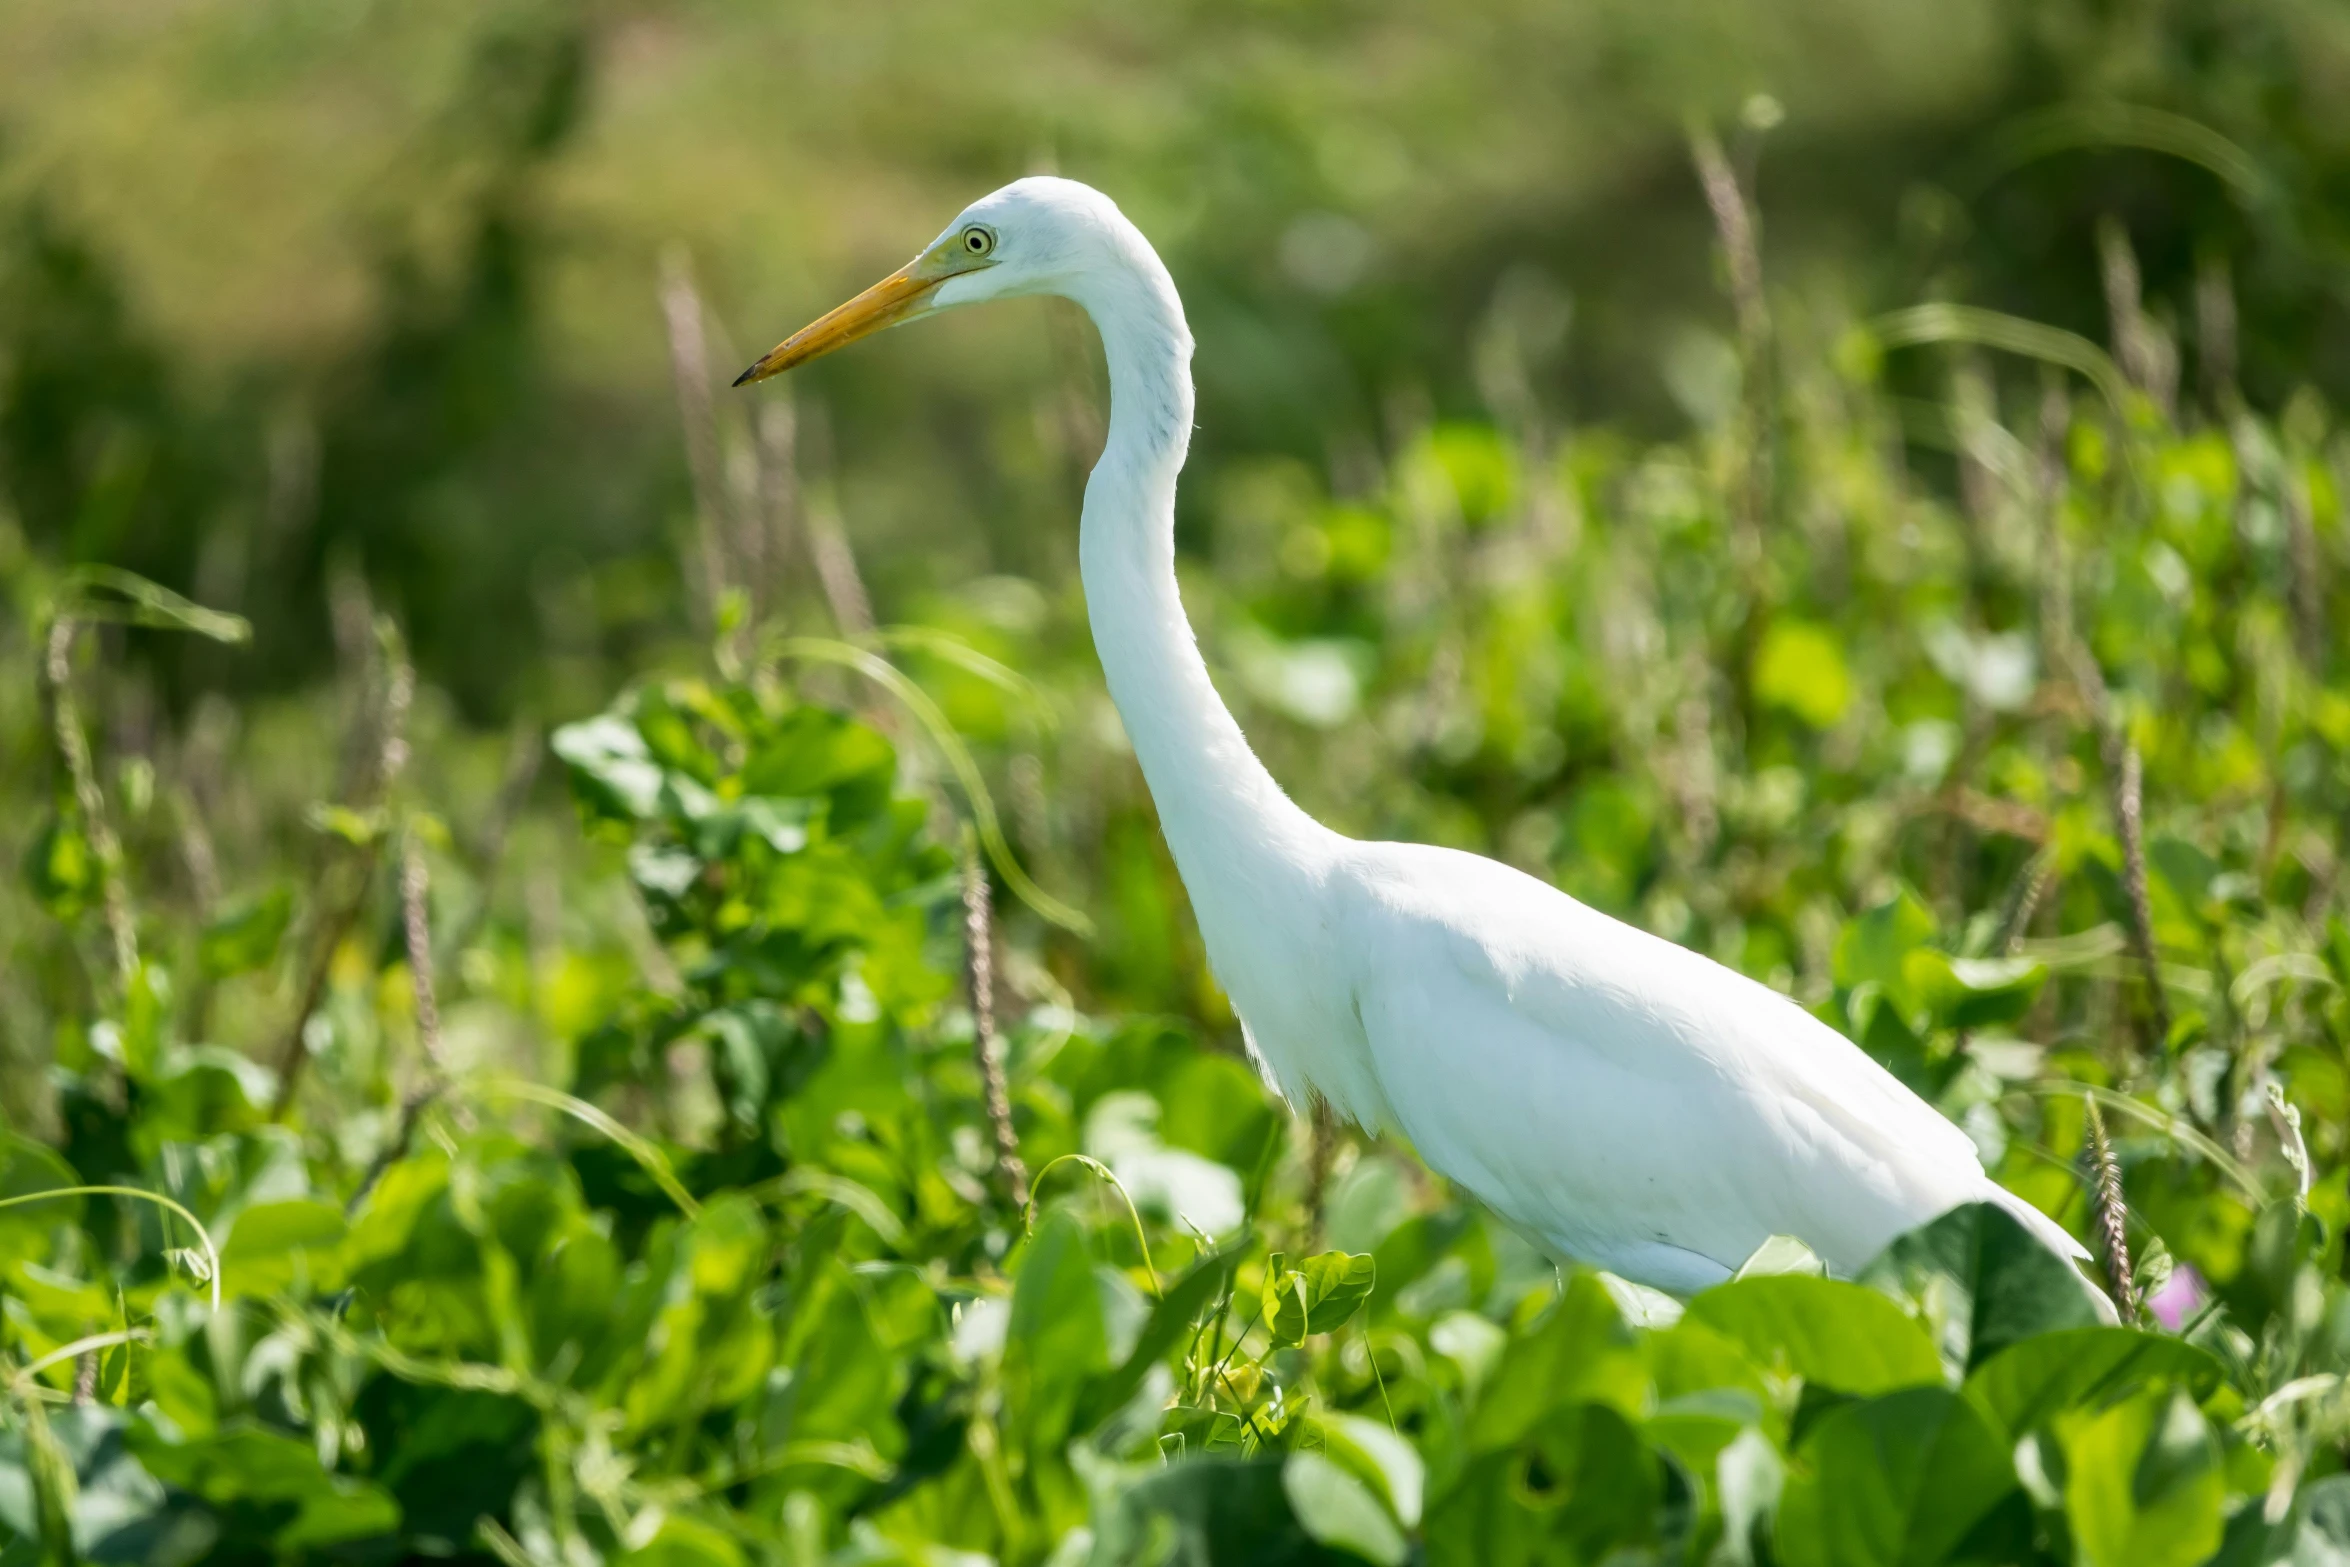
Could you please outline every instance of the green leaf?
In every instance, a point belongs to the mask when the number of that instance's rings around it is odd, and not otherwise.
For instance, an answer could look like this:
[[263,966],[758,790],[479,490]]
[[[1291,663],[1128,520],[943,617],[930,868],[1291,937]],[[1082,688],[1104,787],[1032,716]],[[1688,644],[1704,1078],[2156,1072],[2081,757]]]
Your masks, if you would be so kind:
[[1326,1456],[1372,1488],[1391,1514],[1407,1529],[1419,1526],[1424,1501],[1425,1467],[1420,1455],[1408,1440],[1386,1425],[1360,1416],[1329,1414],[1314,1422]]
[[292,916],[291,890],[282,886],[237,904],[207,925],[199,942],[199,964],[207,976],[217,979],[262,969],[274,961]]
[[345,1275],[341,1248],[347,1228],[342,1212],[335,1206],[308,1198],[252,1204],[238,1212],[220,1246],[223,1293],[230,1296],[256,1296],[290,1291],[315,1294],[339,1288]]
[[620,715],[607,714],[556,729],[550,743],[556,755],[568,765],[575,793],[591,813],[610,818],[646,820],[658,814],[663,775],[636,727]]
[[[1286,1464],[1279,1458],[1240,1459],[1212,1457],[1150,1467],[1117,1497],[1097,1539],[1095,1560],[1109,1562],[1261,1563],[1269,1567],[1298,1567],[1334,1561],[1301,1526],[1291,1507],[1284,1482]],[[1169,1541],[1180,1542],[1179,1554],[1167,1555]]]
[[1549,1408],[1503,1450],[1478,1454],[1429,1508],[1424,1534],[1430,1567],[1536,1567],[1600,1562],[1616,1549],[1650,1544],[1656,1539],[1665,1490],[1665,1467],[1621,1411],[1607,1405],[1585,1403]]
[[[73,1168],[53,1150],[12,1130],[0,1126],[0,1199],[24,1198],[45,1192],[60,1191],[84,1184]],[[46,1258],[50,1236],[58,1227],[75,1225],[81,1222],[87,1199],[77,1194],[0,1207],[0,1261],[12,1255]]]
[[1123,1406],[1140,1388],[1151,1367],[1194,1333],[1199,1319],[1226,1293],[1238,1261],[1238,1251],[1229,1249],[1201,1259],[1154,1304],[1129,1354],[1120,1365],[1089,1383],[1072,1418],[1072,1430],[1086,1432]]
[[2101,1407],[2119,1393],[2146,1382],[2165,1381],[2184,1387],[2199,1401],[2217,1388],[2225,1375],[2221,1363],[2205,1349],[2173,1337],[2118,1326],[2103,1325],[2041,1334],[2014,1344],[1977,1366],[1961,1390],[2011,1441],[2022,1438],[2069,1409]]
[[28,844],[22,868],[28,886],[46,912],[58,920],[71,920],[84,909],[94,906],[100,895],[101,874],[97,856],[76,815],[60,812],[50,816]]
[[613,1567],[743,1567],[747,1560],[740,1546],[724,1531],[684,1515],[669,1514],[652,1539],[616,1558]]
[[1908,1304],[1935,1325],[1944,1356],[1955,1374],[1979,1365],[2011,1345],[2036,1334],[2098,1325],[2102,1321],[2084,1278],[2004,1208],[1988,1201],[1963,1204],[1894,1240],[1860,1275],[1860,1280]]
[[1286,1267],[1282,1254],[1276,1253],[1268,1261],[1262,1293],[1263,1320],[1277,1345],[1298,1345],[1308,1335],[1331,1332],[1345,1323],[1371,1294],[1375,1285],[1375,1265],[1371,1255],[1332,1251],[1306,1258],[1295,1268]]
[[2000,958],[1945,958],[1934,972],[1926,998],[1939,1026],[1951,1029],[1979,1029],[2014,1023],[2030,1009],[2049,975],[2045,965],[2037,960],[2019,957]]
[[241,616],[209,609],[134,573],[109,565],[87,564],[73,567],[61,582],[57,598],[57,615],[85,622],[102,621],[190,633],[233,646],[250,640],[252,626]]
[[371,1483],[331,1474],[321,1467],[313,1444],[240,1420],[208,1436],[181,1442],[170,1441],[151,1423],[134,1424],[129,1431],[130,1446],[151,1474],[226,1511],[247,1503],[290,1510],[291,1520],[274,1530],[267,1543],[275,1553],[293,1559],[310,1550],[393,1533],[401,1519],[393,1499]]
[[[138,1564],[142,1567],[187,1567],[202,1556],[212,1531],[189,1498],[169,1496],[128,1449],[129,1416],[103,1403],[52,1409],[36,1428],[31,1421],[0,1430],[0,1542],[12,1531],[27,1543],[42,1535],[44,1502],[58,1499],[55,1489],[41,1497],[33,1477],[40,1472],[51,1483],[70,1479],[70,1503],[63,1530],[82,1559],[93,1563]],[[0,1555],[12,1563],[29,1559],[0,1546]]]
[[742,768],[741,781],[745,794],[785,799],[826,796],[832,799],[832,818],[837,823],[854,823],[870,815],[889,797],[895,778],[896,755],[891,743],[871,728],[817,707],[801,706],[786,714],[757,744]]
[[2064,1508],[2083,1567],[2197,1567],[2220,1546],[2224,1526],[2225,1476],[2216,1440],[2200,1411],[2183,1391],[2154,1388],[2101,1411],[2075,1411],[2059,1417],[2055,1427],[2065,1460]]
[[1769,1275],[1734,1280],[1703,1292],[1690,1301],[1686,1317],[1740,1344],[1755,1363],[1843,1393],[1866,1396],[1942,1381],[1943,1363],[1926,1331],[1886,1295],[1852,1282],[1800,1275]]
[[1787,711],[1815,730],[1831,728],[1841,719],[1852,701],[1853,683],[1843,653],[1834,633],[1826,627],[1784,617],[1772,619],[1756,652],[1752,676],[1754,694],[1763,704]]
[[1872,981],[1908,1009],[1923,1001],[1912,991],[1908,961],[1913,951],[1930,943],[1938,932],[1935,918],[1913,891],[1901,886],[1889,898],[1850,920],[1840,933],[1832,955],[1832,974],[1837,987],[1850,990]]
[[1349,1552],[1381,1567],[1401,1567],[1409,1553],[1404,1535],[1366,1483],[1319,1452],[1299,1451],[1290,1454],[1283,1466],[1282,1486],[1291,1510],[1308,1535],[1321,1543]]
[[1594,1399],[1633,1414],[1643,1412],[1650,1390],[1643,1348],[1599,1278],[1580,1270],[1569,1278],[1564,1294],[1541,1321],[1509,1343],[1497,1368],[1491,1373],[1469,1423],[1467,1441],[1472,1450],[1483,1451],[1515,1445],[1554,1407]]
[[2307,1486],[2298,1499],[2297,1553],[2291,1559],[2296,1567],[2350,1567],[2350,1475],[2335,1474]]
[[307,815],[307,822],[314,830],[356,847],[364,847],[375,842],[389,828],[388,814],[380,809],[363,812],[338,803],[320,803],[312,806]]
[[1785,1484],[1775,1537],[1784,1567],[1926,1567],[1979,1557],[1965,1548],[1969,1538],[2011,1494],[2021,1500],[2012,1462],[1988,1423],[1967,1402],[1941,1387],[1916,1387],[1841,1406],[1820,1417],[1804,1439]]
[[1023,1407],[1032,1441],[1043,1451],[1057,1452],[1087,1382],[1109,1367],[1108,1326],[1090,1252],[1081,1228],[1066,1212],[1054,1211],[1042,1220],[1020,1259],[1006,1337],[1006,1375],[1026,1393]]

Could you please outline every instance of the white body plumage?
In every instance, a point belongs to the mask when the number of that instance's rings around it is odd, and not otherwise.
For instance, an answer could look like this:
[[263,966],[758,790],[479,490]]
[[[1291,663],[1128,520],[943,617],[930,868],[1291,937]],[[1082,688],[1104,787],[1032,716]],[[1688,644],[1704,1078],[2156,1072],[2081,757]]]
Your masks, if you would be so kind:
[[1192,424],[1191,341],[1173,283],[1151,247],[1105,196],[1073,181],[1031,177],[975,203],[910,267],[783,344],[744,377],[769,375],[879,327],[950,306],[1017,294],[1063,294],[1087,310],[1103,339],[1113,398],[1107,443],[1085,493],[1081,569],[1097,648],[1217,971],[1265,1074],[1295,1106],[1317,1095],[1365,1128],[1406,1136],[1428,1164],[1561,1253],[1653,1287],[1684,1293],[1725,1278],[1771,1234],[1795,1235],[1837,1270],[1856,1270],[1898,1233],[1971,1199],[2000,1202],[2063,1255],[2085,1255],[2061,1227],[1988,1179],[1968,1138],[1854,1045],[1783,997],[1701,956],[1602,915],[1529,876],[1479,856],[1425,846],[1350,841],[1316,824],[1281,793],[1215,692],[1181,606],[1174,568],[1174,495]]

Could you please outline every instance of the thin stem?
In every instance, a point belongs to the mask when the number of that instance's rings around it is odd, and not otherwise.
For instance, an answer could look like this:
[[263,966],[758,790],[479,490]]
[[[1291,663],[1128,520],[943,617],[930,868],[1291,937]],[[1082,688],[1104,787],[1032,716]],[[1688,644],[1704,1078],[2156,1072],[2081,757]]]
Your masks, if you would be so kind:
[[43,667],[55,740],[67,770],[84,831],[98,869],[103,907],[118,984],[127,989],[138,968],[139,955],[120,842],[109,823],[93,760],[71,690],[70,652],[78,624],[62,613],[51,622]]
[[2014,955],[2028,931],[2039,908],[2055,880],[2056,858],[2053,847],[2043,847],[2035,853],[2018,879],[2001,919],[1993,944],[1993,951],[2002,956]]
[[[297,1005],[279,1054],[280,1087],[272,1116],[281,1120],[289,1113],[310,1056],[306,1026],[323,999],[335,952],[358,918],[386,836],[381,830],[372,832],[363,846],[331,863],[321,878],[324,909],[309,943]],[[367,730],[374,743],[368,749],[374,766],[364,770],[350,802],[357,811],[371,811],[381,805],[406,762],[405,722],[414,697],[415,677],[394,624],[381,618],[376,625],[377,656],[384,669],[382,696]]]
[[1691,155],[1721,246],[1739,335],[1742,392],[1739,483],[1732,497],[1733,537],[1745,599],[1729,660],[1742,738],[1751,745],[1757,714],[1751,698],[1751,672],[1770,615],[1765,576],[1765,527],[1772,482],[1770,367],[1770,326],[1759,247],[1759,226],[1748,192],[1713,130],[1695,119],[1687,129]]
[[792,531],[799,509],[797,423],[791,401],[776,394],[759,403],[754,426],[761,553],[766,564],[761,577],[750,584],[755,620],[781,605]]
[[2123,857],[2123,885],[2129,909],[2131,943],[2145,975],[2156,1046],[2168,1040],[2171,1024],[2154,937],[2144,846],[2141,758],[2136,748],[2109,725],[2107,732],[2109,769],[2113,782],[2113,809]]
[[689,262],[682,248],[672,248],[664,258],[660,299],[666,324],[675,392],[678,401],[697,512],[697,550],[701,592],[695,606],[704,631],[715,630],[729,579],[724,543],[727,497],[722,475],[719,442],[700,296],[694,285]]
[[1309,1253],[1320,1250],[1326,1225],[1328,1186],[1339,1134],[1336,1116],[1326,1100],[1316,1094],[1310,1105],[1306,1205],[1306,1248]]

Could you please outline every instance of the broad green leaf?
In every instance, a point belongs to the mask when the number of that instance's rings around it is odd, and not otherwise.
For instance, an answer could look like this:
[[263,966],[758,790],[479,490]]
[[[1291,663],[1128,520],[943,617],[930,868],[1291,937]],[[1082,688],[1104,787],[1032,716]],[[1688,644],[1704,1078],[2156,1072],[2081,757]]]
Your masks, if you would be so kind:
[[1963,1547],[2006,1497],[2022,1500],[2012,1462],[1987,1421],[1963,1399],[1941,1387],[1915,1387],[1845,1405],[1822,1416],[1803,1440],[1786,1480],[1775,1536],[1784,1567],[1937,1567],[1943,1563],[1983,1558]]
[[2079,1410],[2058,1417],[2055,1426],[2065,1459],[2064,1507],[2083,1567],[2196,1567],[2217,1549],[2222,1539],[2225,1478],[2218,1443],[2201,1413],[2186,1393],[2155,1387],[2101,1411]]
[[291,1512],[291,1517],[269,1539],[276,1552],[298,1560],[304,1552],[392,1533],[401,1517],[394,1500],[374,1484],[324,1471],[312,1444],[241,1419],[206,1437],[173,1442],[151,1423],[136,1423],[128,1430],[131,1447],[150,1474],[223,1510],[250,1503]]
[[1925,997],[1938,1026],[1951,1029],[1983,1029],[2016,1022],[2029,1010],[2049,975],[2044,963],[2024,957],[1984,958],[1953,958],[1935,954],[1939,962],[1926,971]]
[[1311,1538],[1383,1567],[1402,1567],[1410,1552],[1402,1532],[1367,1484],[1320,1452],[1299,1451],[1291,1453],[1283,1465],[1282,1486],[1293,1514]]
[[1503,1449],[1478,1453],[1429,1506],[1424,1533],[1429,1567],[1538,1567],[1602,1561],[1617,1549],[1654,1543],[1665,1486],[1665,1467],[1622,1413],[1606,1404],[1551,1405]]
[[1371,1255],[1332,1251],[1308,1257],[1291,1269],[1278,1252],[1268,1260],[1262,1294],[1263,1319],[1276,1345],[1296,1345],[1309,1335],[1330,1332],[1344,1324],[1371,1294],[1377,1277]]
[[[77,1172],[53,1150],[12,1130],[0,1126],[0,1199],[29,1198],[44,1192],[61,1191],[84,1184]],[[59,1227],[79,1224],[88,1198],[72,1195],[18,1203],[0,1209],[0,1261],[11,1255],[46,1257],[51,1234]]]
[[281,886],[237,904],[206,926],[199,944],[199,963],[208,977],[223,978],[264,968],[274,961],[291,918],[292,900],[290,889]]
[[770,733],[760,739],[741,771],[742,786],[746,794],[784,799],[830,796],[834,823],[848,824],[865,819],[886,800],[894,781],[895,751],[888,741],[872,729],[816,707],[802,706],[782,717]]
[[1089,1249],[1079,1224],[1065,1212],[1054,1211],[1041,1220],[1020,1258],[1006,1338],[1006,1376],[1026,1393],[1022,1407],[1031,1439],[1044,1451],[1057,1451],[1088,1381],[1109,1368],[1109,1331]]
[[556,729],[550,747],[568,766],[574,787],[583,804],[596,814],[614,818],[644,820],[657,814],[663,777],[636,726],[618,715],[607,714]]
[[1244,1459],[1211,1457],[1149,1467],[1116,1497],[1097,1534],[1096,1560],[1121,1563],[1165,1560],[1168,1541],[1182,1542],[1176,1562],[1293,1564],[1297,1567],[1334,1560],[1308,1535],[1293,1512],[1284,1483],[1286,1464],[1279,1458]]
[[348,1227],[338,1207],[308,1198],[253,1204],[239,1211],[220,1243],[223,1293],[254,1296],[290,1291],[317,1294],[340,1287],[345,1267],[341,1249]]
[[1700,1293],[1690,1302],[1685,1320],[1697,1322],[1741,1345],[1756,1365],[1840,1392],[1863,1396],[1943,1381],[1943,1364],[1924,1328],[1884,1294],[1852,1282],[1800,1275],[1772,1275],[1734,1280]]
[[2101,1322],[2089,1285],[2072,1264],[2057,1255],[2010,1212],[1993,1202],[1964,1203],[1894,1240],[1860,1275],[1861,1281],[1905,1302],[1934,1325],[1944,1356],[1954,1374],[1978,1366],[2007,1347],[2034,1334],[2096,1326]]
[[1579,1271],[1570,1276],[1564,1293],[1543,1319],[1508,1343],[1469,1420],[1467,1441],[1474,1452],[1513,1446],[1554,1407],[1598,1400],[1628,1414],[1642,1413],[1651,1389],[1641,1340],[1626,1323],[1604,1284],[1591,1273]]
[[127,1439],[132,1417],[103,1403],[53,1409],[46,1414],[44,1434],[36,1435],[21,1421],[0,1429],[0,1542],[11,1532],[21,1537],[14,1550],[0,1544],[0,1554],[12,1563],[33,1557],[19,1554],[41,1533],[43,1508],[33,1478],[44,1467],[37,1447],[44,1444],[56,1460],[59,1477],[70,1475],[72,1496],[65,1526],[73,1547],[86,1562],[147,1567],[187,1567],[203,1550],[207,1532],[199,1510],[185,1497],[170,1497],[129,1451]]
[[2102,1325],[2047,1333],[2017,1342],[1979,1365],[1968,1377],[1961,1391],[2011,1440],[2019,1439],[2071,1408],[2097,1408],[2134,1385],[2160,1380],[2183,1386],[2198,1400],[2209,1395],[2221,1382],[2225,1369],[2209,1352],[2177,1338],[2122,1327]]
[[1398,1522],[1408,1529],[1418,1527],[1424,1504],[1425,1466],[1418,1452],[1407,1439],[1385,1424],[1358,1416],[1331,1413],[1314,1422],[1327,1456],[1373,1489]]
[[1901,886],[1890,897],[1851,919],[1840,933],[1831,958],[1835,983],[1849,988],[1869,979],[1884,983],[1897,983],[1901,978],[1901,964],[1911,951],[1934,940],[1938,927],[1932,914],[1912,890]]

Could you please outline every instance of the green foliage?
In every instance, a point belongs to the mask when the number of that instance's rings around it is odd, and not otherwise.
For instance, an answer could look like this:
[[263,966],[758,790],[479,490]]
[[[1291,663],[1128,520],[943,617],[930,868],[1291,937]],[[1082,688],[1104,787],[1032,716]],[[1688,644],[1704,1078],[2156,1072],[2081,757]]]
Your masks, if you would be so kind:
[[[1084,623],[1036,542],[973,525],[1071,512],[1060,416],[939,422],[1008,488],[957,487],[951,551],[922,476],[875,457],[845,362],[837,484],[776,469],[734,421],[694,432],[782,518],[848,517],[886,608],[924,623],[827,640],[815,572],[756,550],[732,499],[714,648],[691,643],[662,526],[685,516],[683,471],[631,488],[549,441],[613,415],[545,402],[543,179],[585,114],[589,39],[557,14],[497,19],[460,51],[447,136],[475,171],[415,243],[393,238],[354,358],[242,475],[100,261],[40,202],[0,213],[0,575],[26,678],[0,682],[0,830],[20,877],[0,899],[0,1561],[633,1564],[1655,1563],[2288,1563],[2350,1558],[2350,943],[2341,824],[2350,819],[2349,448],[2320,400],[2162,381],[2171,325],[2217,307],[2150,246],[2136,354],[1958,305],[1854,322],[1827,300],[1771,299],[1767,354],[1699,338],[1662,357],[1689,426],[1655,441],[1562,416],[1564,303],[1524,276],[1440,319],[1475,320],[1482,415],[1451,385],[1424,410],[1374,355],[1379,407],[1280,435],[1219,363],[1250,363],[1243,242],[1199,216],[1170,245],[1202,326],[1203,436],[1184,521],[1186,590],[1221,682],[1283,780],[1336,826],[1489,851],[1787,991],[1960,1122],[2011,1191],[2098,1241],[2083,1103],[2099,1094],[2148,1316],[2104,1323],[2089,1281],[1999,1205],[1963,1205],[1841,1279],[1783,1240],[1687,1303],[1550,1261],[1403,1151],[1293,1117],[1250,1070],[1101,690]],[[1207,118],[1251,130],[1249,173],[1176,159],[1212,218],[1270,168],[1306,250],[1358,152],[1238,88]],[[2120,110],[2040,120],[1998,146],[2008,176],[2113,137],[2249,192],[2233,142]],[[986,802],[1003,1110],[1035,1188],[1016,1190],[975,1050],[964,836]],[[231,703],[216,692],[289,680],[329,621],[287,605],[331,579],[342,689]],[[1312,286],[1330,344],[1394,342],[1406,294]],[[92,625],[68,650],[66,724],[97,752],[87,779],[57,762],[41,626],[60,611]],[[243,626],[85,556],[241,586],[261,655],[232,666]],[[403,691],[348,561],[414,624],[429,679]],[[523,690],[569,721],[519,744],[460,723]],[[569,503],[603,492],[656,498],[622,528]],[[547,656],[519,670],[499,656],[536,616]],[[1939,229],[1950,197],[1919,190],[1902,223]],[[211,638],[163,662],[158,629]]]

